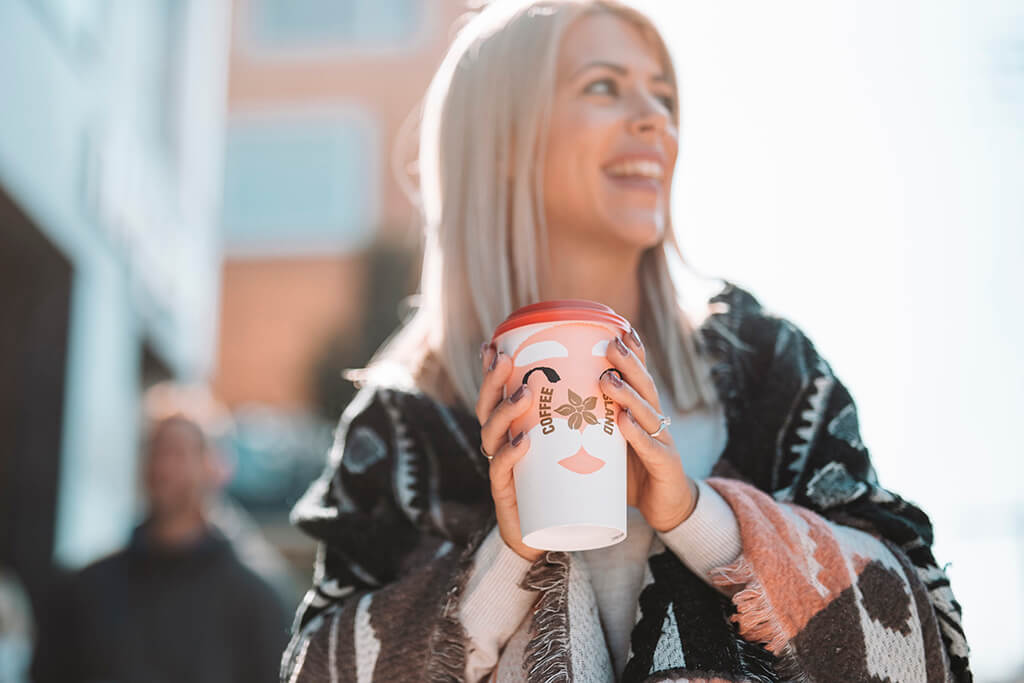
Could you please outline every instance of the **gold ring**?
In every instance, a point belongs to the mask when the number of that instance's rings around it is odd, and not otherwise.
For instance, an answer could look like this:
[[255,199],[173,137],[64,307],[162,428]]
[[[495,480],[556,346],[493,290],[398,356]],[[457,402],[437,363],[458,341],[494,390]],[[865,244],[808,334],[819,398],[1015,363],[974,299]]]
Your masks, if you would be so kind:
[[489,461],[493,460],[493,456],[489,455],[485,450],[482,443],[481,443],[480,447],[480,451],[488,460]]

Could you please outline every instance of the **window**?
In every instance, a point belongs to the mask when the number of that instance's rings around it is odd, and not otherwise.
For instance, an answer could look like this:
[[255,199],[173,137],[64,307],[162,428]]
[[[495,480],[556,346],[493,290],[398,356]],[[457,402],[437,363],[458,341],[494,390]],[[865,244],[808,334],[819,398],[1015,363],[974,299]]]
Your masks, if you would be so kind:
[[384,45],[402,45],[414,40],[422,18],[425,3],[421,0],[250,0],[248,33],[257,48],[273,51],[305,50],[342,47],[372,48]]
[[237,117],[229,126],[226,149],[223,218],[225,246],[229,252],[277,255],[282,253],[340,251],[356,248],[370,239],[377,222],[378,148],[375,129],[368,119],[355,113],[296,114]]

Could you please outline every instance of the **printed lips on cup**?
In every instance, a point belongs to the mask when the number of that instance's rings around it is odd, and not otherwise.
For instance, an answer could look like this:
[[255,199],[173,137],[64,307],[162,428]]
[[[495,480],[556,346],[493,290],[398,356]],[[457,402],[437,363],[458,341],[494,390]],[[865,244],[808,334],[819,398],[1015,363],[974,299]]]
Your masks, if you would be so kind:
[[538,549],[572,551],[603,547],[620,542],[626,538],[626,443],[617,426],[618,406],[599,389],[599,378],[613,366],[606,357],[607,346],[615,337],[629,332],[631,325],[607,306],[592,301],[574,299],[544,301],[518,309],[494,331],[492,342],[513,360],[513,371],[504,389],[507,397],[523,382],[531,389],[532,407],[511,425],[510,436],[525,430],[530,437],[528,453],[513,467],[523,544]]

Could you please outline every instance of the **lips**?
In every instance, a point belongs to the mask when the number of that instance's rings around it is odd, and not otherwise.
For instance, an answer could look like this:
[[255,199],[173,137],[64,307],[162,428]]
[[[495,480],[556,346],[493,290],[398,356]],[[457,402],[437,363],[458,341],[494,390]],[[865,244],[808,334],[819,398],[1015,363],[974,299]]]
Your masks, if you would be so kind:
[[591,455],[581,446],[580,449],[573,455],[558,461],[559,464],[573,472],[580,474],[590,474],[597,471],[606,464],[604,460]]
[[652,151],[637,150],[634,152],[621,155],[603,166],[604,175],[615,185],[621,189],[630,190],[643,190],[657,192],[661,190],[666,175],[665,160],[662,154]]
[[643,190],[657,192],[661,191],[661,181],[651,178],[640,176],[614,176],[606,173],[605,175],[608,180],[617,186],[623,189],[630,189]]

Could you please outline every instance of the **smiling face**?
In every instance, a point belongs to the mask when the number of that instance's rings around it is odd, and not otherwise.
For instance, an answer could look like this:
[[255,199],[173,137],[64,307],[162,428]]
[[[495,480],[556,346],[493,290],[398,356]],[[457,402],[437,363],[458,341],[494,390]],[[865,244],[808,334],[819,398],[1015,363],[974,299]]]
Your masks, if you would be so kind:
[[623,18],[609,13],[586,14],[567,28],[559,50],[556,86],[544,163],[544,198],[546,222],[551,232],[573,233],[572,238],[640,250],[658,243],[666,231],[671,182],[678,149],[678,134],[673,114],[676,107],[676,92],[656,50],[640,29]]
[[554,459],[565,468],[580,474],[590,474],[602,468],[606,461],[601,456],[610,447],[615,447],[617,430],[616,420],[618,409],[599,389],[598,378],[611,365],[606,356],[607,345],[612,336],[609,330],[599,325],[575,324],[548,327],[537,332],[521,342],[512,355],[514,369],[509,380],[511,387],[526,381],[534,398],[534,407],[512,424],[512,433],[522,430],[530,433],[532,443],[544,443],[545,450],[554,453]]

